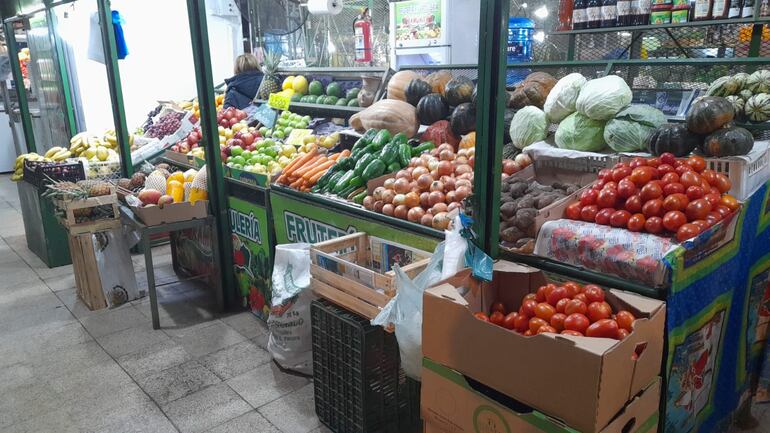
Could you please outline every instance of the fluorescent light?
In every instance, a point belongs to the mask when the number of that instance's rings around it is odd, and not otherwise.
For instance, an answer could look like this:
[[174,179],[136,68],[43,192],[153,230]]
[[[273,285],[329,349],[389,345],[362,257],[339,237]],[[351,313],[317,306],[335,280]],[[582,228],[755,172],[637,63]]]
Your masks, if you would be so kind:
[[544,19],[549,15],[548,9],[543,5],[534,11],[534,14],[537,18]]

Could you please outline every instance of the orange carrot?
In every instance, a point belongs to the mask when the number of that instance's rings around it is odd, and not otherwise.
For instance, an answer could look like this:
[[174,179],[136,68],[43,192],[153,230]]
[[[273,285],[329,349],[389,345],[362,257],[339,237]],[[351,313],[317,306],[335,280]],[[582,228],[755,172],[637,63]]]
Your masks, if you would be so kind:
[[317,150],[313,149],[301,157],[296,159],[285,168],[284,169],[284,175],[288,178],[292,176],[293,171],[297,168],[301,167],[310,160],[317,156]]
[[294,175],[301,177],[306,173],[321,164],[325,162],[328,158],[319,155],[319,157],[311,161],[295,171]]
[[301,185],[304,180],[300,177],[299,179],[290,184],[290,187],[293,188],[298,189]]
[[310,170],[303,174],[302,177],[306,179],[310,179],[320,172],[325,171],[337,162],[331,160],[327,160],[320,164],[315,166]]

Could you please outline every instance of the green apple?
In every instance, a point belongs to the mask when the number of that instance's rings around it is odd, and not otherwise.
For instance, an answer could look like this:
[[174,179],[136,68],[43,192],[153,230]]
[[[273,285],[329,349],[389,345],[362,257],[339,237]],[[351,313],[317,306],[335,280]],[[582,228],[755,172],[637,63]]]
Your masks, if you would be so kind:
[[232,146],[230,150],[230,153],[233,157],[241,155],[244,151],[244,149],[239,146]]
[[285,135],[283,130],[278,130],[273,133],[273,137],[277,139],[282,139],[286,136]]
[[302,120],[307,124],[309,124],[311,121],[312,120],[310,116],[306,115],[307,116],[302,117]]
[[283,130],[285,131],[283,131],[286,137],[290,136],[291,133],[294,129],[294,127],[288,127]]
[[263,126],[261,127],[260,127],[258,131],[261,136],[266,136],[267,132],[269,129],[267,127]]
[[280,116],[282,118],[287,118],[291,116],[293,114],[290,111],[286,110],[287,111],[283,111]]

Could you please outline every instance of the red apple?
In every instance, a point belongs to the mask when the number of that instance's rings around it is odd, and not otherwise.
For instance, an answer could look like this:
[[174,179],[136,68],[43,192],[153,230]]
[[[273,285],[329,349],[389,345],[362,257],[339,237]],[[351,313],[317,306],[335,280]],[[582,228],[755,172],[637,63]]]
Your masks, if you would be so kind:
[[228,145],[221,149],[222,154],[226,156],[224,157],[229,157],[231,153],[231,147]]
[[179,148],[178,144],[174,144],[176,145],[171,146],[170,150],[174,152],[179,152]]
[[200,139],[198,136],[198,134],[193,131],[187,136],[187,140],[189,144],[193,144],[197,143]]
[[246,132],[241,134],[240,138],[243,142],[244,144],[248,146],[255,142],[256,137],[250,132]]
[[181,142],[178,146],[178,151],[185,154],[189,152],[190,151],[190,147],[188,143],[187,145],[187,142]]
[[239,119],[238,119],[234,117],[232,118],[230,118],[228,123],[230,127],[234,126],[235,124],[239,122]]

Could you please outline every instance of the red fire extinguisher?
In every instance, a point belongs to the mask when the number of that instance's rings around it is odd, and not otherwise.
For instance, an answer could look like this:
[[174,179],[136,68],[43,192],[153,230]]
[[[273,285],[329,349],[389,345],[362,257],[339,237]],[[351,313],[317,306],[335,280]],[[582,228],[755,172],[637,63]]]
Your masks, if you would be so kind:
[[364,8],[354,21],[353,25],[355,37],[355,61],[363,63],[366,62],[371,62],[373,58],[372,53],[372,24],[370,12],[368,8]]

